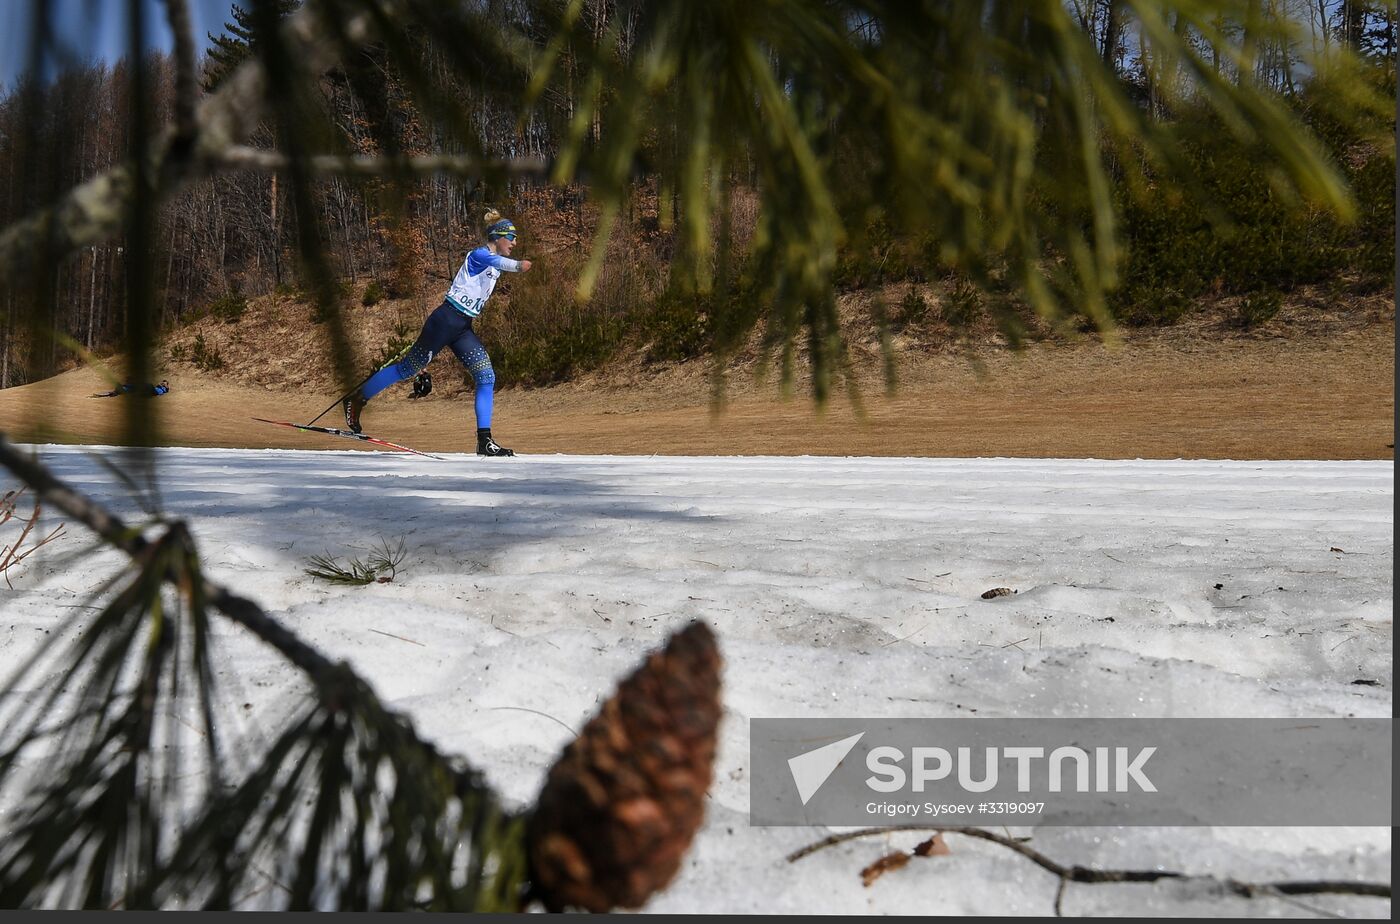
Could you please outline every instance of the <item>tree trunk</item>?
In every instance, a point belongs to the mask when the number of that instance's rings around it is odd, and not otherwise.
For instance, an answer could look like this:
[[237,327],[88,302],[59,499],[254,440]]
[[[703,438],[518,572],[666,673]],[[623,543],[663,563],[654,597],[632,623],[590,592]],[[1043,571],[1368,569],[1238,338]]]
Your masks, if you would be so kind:
[[1242,86],[1255,82],[1256,76],[1255,72],[1260,23],[1260,0],[1250,0],[1246,11],[1241,48],[1241,58],[1236,79],[1237,85]]
[[98,248],[93,246],[90,250],[91,264],[91,282],[89,296],[86,341],[86,345],[89,350],[93,349],[94,323],[96,308]]
[[10,348],[13,330],[14,308],[13,293],[7,296],[7,309],[3,345],[0,345],[0,389],[8,388],[10,384]]
[[1117,70],[1117,51],[1121,29],[1121,11],[1117,0],[1108,0],[1106,16],[1101,46],[1101,56],[1105,65],[1116,74]]
[[1354,52],[1360,53],[1364,28],[1365,7],[1361,0],[1344,0],[1343,7],[1343,35],[1346,46]]
[[179,221],[172,217],[171,223],[169,251],[167,259],[167,266],[164,286],[161,293],[161,330],[168,329],[169,325],[168,309],[170,305],[170,294],[176,247],[176,233]]
[[278,178],[275,172],[270,175],[269,183],[271,237],[271,255],[276,286],[282,285],[283,279],[280,242],[281,238],[281,229],[279,209]]

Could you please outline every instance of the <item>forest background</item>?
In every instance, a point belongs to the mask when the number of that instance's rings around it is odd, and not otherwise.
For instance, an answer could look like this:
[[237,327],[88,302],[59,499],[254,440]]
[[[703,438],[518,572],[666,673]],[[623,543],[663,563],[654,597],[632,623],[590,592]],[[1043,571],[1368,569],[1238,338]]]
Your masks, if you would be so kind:
[[[424,110],[394,61],[409,53],[433,91],[463,107],[476,148],[513,169],[490,181],[443,172],[414,179],[329,175],[315,178],[315,235],[326,250],[345,306],[398,305],[392,335],[362,347],[361,362],[387,360],[411,341],[424,311],[431,308],[480,232],[479,217],[489,204],[513,216],[540,271],[515,281],[487,325],[502,385],[546,384],[606,365],[629,345],[641,347],[647,361],[670,362],[705,355],[724,342],[722,299],[731,309],[764,282],[747,249],[759,219],[756,165],[731,163],[729,206],[710,229],[716,248],[735,258],[712,263],[716,284],[701,292],[672,272],[685,219],[680,189],[664,182],[691,142],[682,119],[647,126],[590,300],[575,298],[600,218],[583,182],[550,185],[545,176],[584,101],[600,92],[567,46],[560,55],[558,73],[522,118],[531,74],[503,68],[482,81],[466,81],[440,44],[410,38],[407,51],[374,44],[321,75],[318,104],[356,154],[466,155],[460,128]],[[1353,190],[1355,220],[1285,193],[1257,147],[1225,128],[1219,114],[1181,87],[1195,84],[1158,59],[1124,6],[1109,0],[1071,0],[1066,4],[1131,98],[1156,123],[1169,124],[1207,197],[1186,197],[1171,183],[1138,184],[1104,142],[1123,249],[1106,309],[1120,325],[1173,325],[1208,298],[1234,297],[1239,326],[1263,325],[1300,286],[1319,285],[1336,300],[1390,290],[1394,271],[1395,175],[1392,114],[1346,112],[1349,90],[1315,78],[1305,60],[1324,60],[1333,48],[1356,51],[1364,67],[1354,75],[1389,100],[1395,93],[1396,18],[1392,4],[1347,0],[1258,0],[1253,37],[1245,24],[1217,23],[1226,36],[1233,31],[1252,62],[1241,65],[1211,50],[1215,71],[1277,93],[1314,134]],[[238,169],[232,158],[218,174],[191,183],[161,204],[152,236],[152,316],[164,338],[212,315],[234,336],[251,299],[267,296],[306,303],[311,322],[325,321],[297,260],[298,212],[279,173]],[[863,290],[897,294],[870,301],[868,322],[884,336],[990,320],[985,328],[1013,341],[1045,331],[1008,273],[994,262],[975,275],[960,271],[935,231],[909,234],[890,218],[891,203],[869,200],[859,132],[837,128],[826,152],[849,197],[837,203],[848,237],[832,276],[838,295]],[[129,62],[66,69],[50,82],[24,78],[0,100],[0,227],[123,161],[129,148]],[[128,244],[121,233],[62,260],[37,312],[19,302],[36,294],[16,286],[0,297],[0,388],[34,382],[74,365],[81,348],[99,355],[115,350],[127,325]],[[248,54],[255,35],[250,14],[235,4],[232,19],[199,66],[204,91],[213,91]],[[586,0],[580,22],[626,61],[634,54],[636,6]],[[174,120],[176,66],[171,56],[155,53],[144,61],[155,122]],[[490,0],[487,14],[521,34],[545,42],[552,25],[541,4]],[[225,364],[217,343],[200,338],[157,348],[156,361],[215,373]],[[274,130],[264,125],[247,145],[251,151],[276,149]],[[593,98],[588,130],[596,144],[605,102]],[[1080,317],[1085,330],[1103,322]]]

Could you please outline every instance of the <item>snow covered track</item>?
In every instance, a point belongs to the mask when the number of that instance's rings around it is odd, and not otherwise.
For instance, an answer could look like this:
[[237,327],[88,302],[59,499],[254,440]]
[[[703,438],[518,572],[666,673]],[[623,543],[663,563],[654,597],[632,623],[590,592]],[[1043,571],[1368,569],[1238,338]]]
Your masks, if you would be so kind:
[[[161,449],[161,499],[167,514],[189,520],[211,578],[249,596],[329,655],[347,659],[446,750],[467,755],[510,800],[532,799],[553,756],[623,673],[671,628],[701,616],[716,628],[726,660],[726,720],[709,821],[680,880],[651,907],[665,909],[1048,913],[1056,881],[991,845],[952,842],[955,853],[860,887],[857,871],[884,847],[858,842],[788,866],[781,857],[824,832],[748,828],[747,719],[751,716],[1324,716],[1392,713],[1393,465],[1389,462],[1137,462],[827,458],[453,457],[450,465],[378,453]],[[1388,881],[1388,831],[1041,829],[1035,846],[1065,862],[1158,866],[1252,878],[1357,877]],[[80,531],[33,558],[0,593],[0,673],[9,673],[48,631],[78,631],[87,597],[111,569],[68,572],[54,560],[89,540]],[[274,725],[297,677],[255,641],[229,628],[223,664],[261,725]],[[1166,886],[1077,888],[1066,901],[1066,913],[1219,910],[1220,899]],[[394,582],[353,588],[314,581],[302,572],[309,555],[351,556],[402,535],[408,553]],[[41,456],[60,476],[136,521],[140,513],[120,481],[87,453],[117,459],[116,450],[43,446]],[[1378,912],[1383,902],[1335,899],[1324,907]],[[1236,902],[1231,907],[1263,914],[1289,910]],[[998,586],[1018,592],[984,601],[980,594]]]

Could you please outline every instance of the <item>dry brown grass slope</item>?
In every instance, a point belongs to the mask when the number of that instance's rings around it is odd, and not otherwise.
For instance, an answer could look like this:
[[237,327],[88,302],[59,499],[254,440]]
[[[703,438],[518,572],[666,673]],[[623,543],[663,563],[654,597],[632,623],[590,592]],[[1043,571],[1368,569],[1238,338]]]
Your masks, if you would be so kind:
[[[1394,457],[1394,301],[1374,296],[1338,309],[1319,296],[1293,301],[1275,320],[1252,332],[1230,327],[1228,305],[1218,305],[1173,328],[1126,332],[1116,349],[1095,340],[1044,340],[1015,353],[984,336],[975,344],[936,334],[898,339],[900,388],[891,396],[884,393],[877,345],[858,323],[859,297],[850,306],[860,411],[843,395],[819,411],[797,383],[794,397],[784,401],[774,380],[754,378],[761,365],[749,357],[729,370],[725,409],[713,412],[707,361],[650,367],[630,358],[567,384],[543,389],[502,388],[497,395],[495,431],[501,442],[525,453],[1092,457],[1099,458],[1375,459]],[[336,397],[325,356],[307,306],[285,297],[258,300],[236,326],[207,318],[168,337],[161,354],[175,389],[156,400],[164,441],[172,445],[346,449],[355,443],[252,423],[252,415],[305,421]],[[0,428],[17,440],[107,444],[121,441],[121,400],[86,397],[109,386],[95,371],[80,368],[44,381],[0,392]],[[439,386],[427,400],[409,401],[406,383],[378,398],[364,414],[367,432],[429,451],[470,451],[475,447],[471,396],[451,355],[432,365]],[[368,363],[402,317],[415,327],[436,302],[427,297],[349,311],[352,333]],[[225,369],[207,373],[168,358],[173,344],[190,345],[199,333],[224,356]]]

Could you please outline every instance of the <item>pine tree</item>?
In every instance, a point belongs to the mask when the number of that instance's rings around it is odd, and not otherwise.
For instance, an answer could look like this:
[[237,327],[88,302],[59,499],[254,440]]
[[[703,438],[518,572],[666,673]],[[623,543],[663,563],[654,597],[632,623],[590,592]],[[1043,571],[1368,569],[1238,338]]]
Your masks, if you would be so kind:
[[[223,35],[207,34],[212,44],[208,50],[203,85],[205,92],[214,92],[237,67],[257,51],[258,41],[254,24],[255,14],[240,4],[233,4],[231,8],[232,22],[225,22]],[[279,21],[286,18],[300,6],[302,0],[270,0],[275,8]]]

